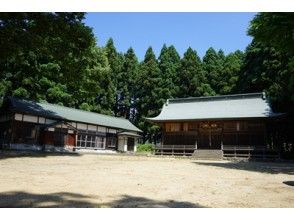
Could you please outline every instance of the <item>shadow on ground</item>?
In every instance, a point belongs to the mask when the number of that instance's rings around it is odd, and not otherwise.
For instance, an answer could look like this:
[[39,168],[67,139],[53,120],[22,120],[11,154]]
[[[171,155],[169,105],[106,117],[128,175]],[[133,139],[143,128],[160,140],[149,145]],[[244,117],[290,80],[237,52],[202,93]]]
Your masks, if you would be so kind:
[[294,186],[294,181],[284,181],[283,183],[289,186]]
[[82,155],[77,153],[71,152],[73,153],[69,152],[46,152],[28,151],[12,151],[0,150],[0,160],[12,158],[30,157],[33,158],[42,158],[52,156],[80,156]]
[[119,208],[204,208],[204,207],[197,204],[192,203],[188,202],[171,200],[163,201],[159,201],[150,199],[143,197],[138,197],[126,195],[122,195],[121,198],[105,205],[108,207]]
[[10,192],[0,193],[0,207],[5,207],[9,208],[14,207],[14,208],[19,207],[23,208],[24,207],[100,207],[86,200],[90,198],[90,197],[81,194],[62,192],[58,193],[44,194],[34,194],[26,192],[16,191]]
[[95,198],[81,194],[64,192],[47,194],[34,194],[26,192],[16,191],[10,192],[0,193],[0,208],[18,208],[39,207],[54,208],[58,207],[62,208],[69,207],[86,208],[84,207],[93,208],[105,207],[120,208],[184,208],[199,208],[203,206],[188,202],[170,200],[166,201],[158,201],[150,199],[143,197],[139,197],[124,195],[120,198],[112,202],[103,204],[91,202],[89,201],[90,199],[95,200]]
[[282,174],[286,174],[293,175],[294,173],[294,163],[290,163],[272,162],[247,162],[242,161],[238,162],[230,162],[226,163],[210,162],[192,162],[198,165],[209,166],[220,167],[229,169],[233,169],[251,171],[264,173],[277,174],[281,173]]

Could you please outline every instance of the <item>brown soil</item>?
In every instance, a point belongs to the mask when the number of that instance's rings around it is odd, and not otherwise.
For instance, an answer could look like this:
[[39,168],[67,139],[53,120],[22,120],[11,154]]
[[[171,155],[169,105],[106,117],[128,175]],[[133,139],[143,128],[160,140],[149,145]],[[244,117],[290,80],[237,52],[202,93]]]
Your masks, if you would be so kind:
[[294,164],[288,163],[244,162],[213,161],[199,161],[187,159],[135,156],[109,155],[88,155],[29,154],[15,155],[0,152],[0,207],[294,207],[294,186],[284,184],[294,180]]

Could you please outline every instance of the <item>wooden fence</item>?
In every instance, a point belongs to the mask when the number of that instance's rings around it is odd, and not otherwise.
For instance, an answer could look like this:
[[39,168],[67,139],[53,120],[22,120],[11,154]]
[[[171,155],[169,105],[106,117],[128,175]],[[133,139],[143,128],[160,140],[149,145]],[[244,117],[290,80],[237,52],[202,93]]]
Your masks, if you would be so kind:
[[180,156],[192,156],[192,155],[197,148],[196,149],[195,145],[158,145],[160,146],[155,146],[154,150],[154,154],[157,155],[163,155]]
[[223,153],[223,157],[228,158],[245,158],[249,159],[253,158],[260,159],[275,159],[279,158],[279,154],[276,150],[270,149],[265,146],[250,146],[244,145],[240,146],[228,145],[223,145],[222,147]]

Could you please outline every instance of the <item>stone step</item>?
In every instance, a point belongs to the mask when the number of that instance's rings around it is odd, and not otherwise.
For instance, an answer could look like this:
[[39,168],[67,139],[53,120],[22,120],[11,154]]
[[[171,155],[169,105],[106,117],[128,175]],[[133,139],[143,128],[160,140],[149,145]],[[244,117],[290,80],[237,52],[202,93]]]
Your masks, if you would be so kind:
[[199,159],[222,159],[223,157],[222,150],[207,150],[197,149],[199,150],[195,150],[192,156],[194,157],[192,158]]

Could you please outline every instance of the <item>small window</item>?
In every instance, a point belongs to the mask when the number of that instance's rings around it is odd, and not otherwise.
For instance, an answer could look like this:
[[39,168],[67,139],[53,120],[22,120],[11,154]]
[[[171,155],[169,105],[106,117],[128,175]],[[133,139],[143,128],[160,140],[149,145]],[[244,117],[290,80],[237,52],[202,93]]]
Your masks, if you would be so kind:
[[189,125],[188,127],[188,123],[183,123],[183,131],[188,131]]
[[237,123],[233,122],[225,122],[224,125],[224,130],[229,131],[236,131],[237,129]]
[[43,117],[39,117],[39,123],[41,124],[45,124],[45,118]]
[[181,125],[180,123],[167,123],[166,126],[166,132],[175,132],[180,131]]
[[253,130],[254,131],[259,130],[260,131],[264,129],[264,124],[259,122],[248,122],[248,130]]
[[98,126],[98,132],[101,132],[106,133],[106,127],[104,127]]
[[15,120],[22,121],[22,119],[23,115],[21,114],[15,114]]
[[196,123],[189,123],[188,127],[189,126],[188,130],[189,128],[189,131],[196,131],[198,128],[198,124]]
[[115,134],[116,132],[116,130],[114,129],[108,129],[108,133],[110,133]]
[[116,138],[114,137],[108,137],[107,140],[107,147],[111,148],[115,148],[116,146]]
[[77,124],[77,128],[81,130],[87,130],[87,125],[86,124],[78,123]]
[[97,130],[97,127],[93,125],[88,125],[88,130],[95,131]]

